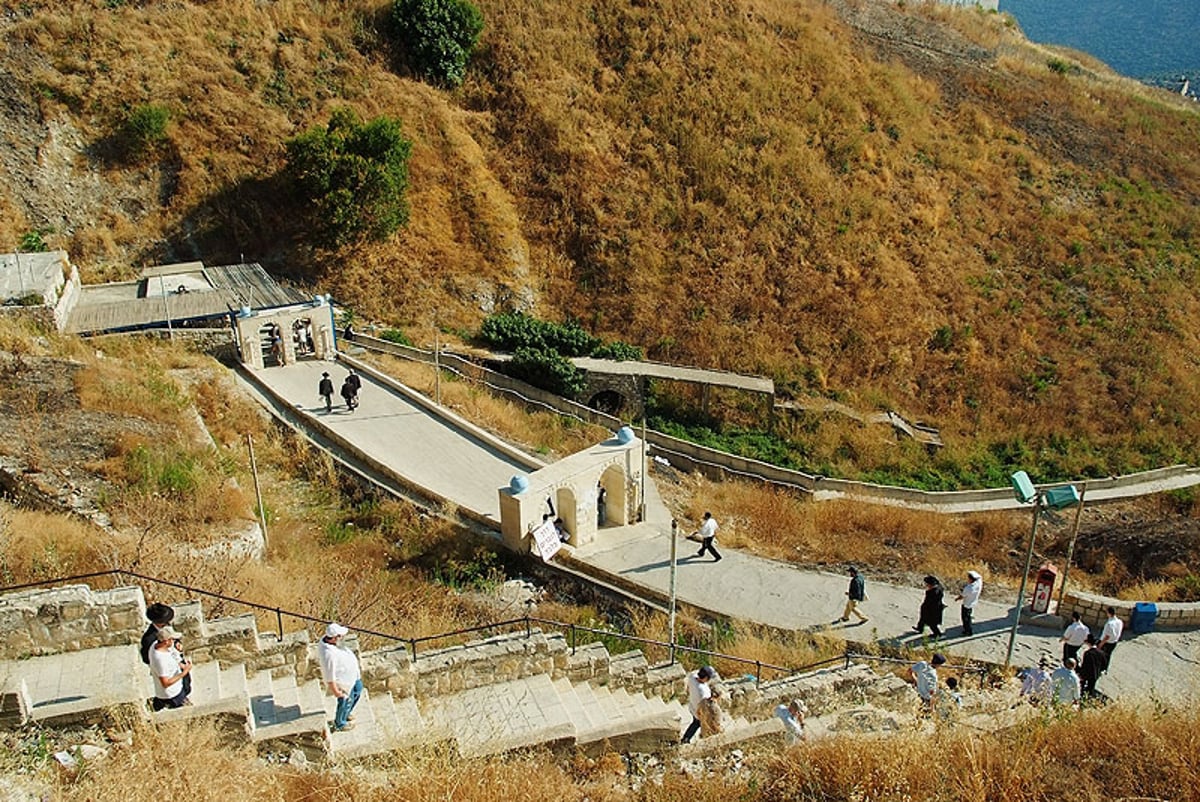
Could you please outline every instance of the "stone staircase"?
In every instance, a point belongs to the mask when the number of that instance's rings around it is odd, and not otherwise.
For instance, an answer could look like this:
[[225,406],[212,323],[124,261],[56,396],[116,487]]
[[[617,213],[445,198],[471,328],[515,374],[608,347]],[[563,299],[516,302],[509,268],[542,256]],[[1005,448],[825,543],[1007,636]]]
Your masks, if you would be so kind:
[[[336,701],[325,693],[318,675],[315,645],[304,630],[280,636],[258,632],[253,614],[206,620],[197,602],[177,604],[175,623],[194,662],[192,706],[151,714],[146,703],[153,690],[148,670],[139,660],[137,646],[144,620],[126,613],[132,598],[143,614],[145,605],[139,589],[98,592],[81,586],[0,596],[0,728],[25,725],[62,726],[111,721],[117,711],[159,722],[211,719],[230,743],[253,743],[261,754],[293,755],[298,749],[309,759],[351,760],[386,751],[447,744],[462,756],[485,756],[533,746],[595,754],[606,751],[657,752],[676,745],[690,717],[683,703],[683,668],[678,665],[652,667],[640,651],[611,656],[600,642],[570,648],[562,636],[532,630],[427,652],[414,659],[402,646],[360,653],[365,688],[350,731],[330,732]],[[721,682],[724,709],[731,715],[723,733],[679,748],[681,755],[704,753],[750,739],[781,736],[782,727],[771,712],[784,699],[803,698],[816,719],[857,704],[884,707],[911,705],[911,688],[897,677],[880,676],[864,665],[817,671],[771,683],[744,678]],[[21,652],[4,651],[3,643],[21,643]],[[124,631],[114,631],[113,621],[124,621]],[[352,635],[346,645],[359,651]],[[76,637],[62,637],[68,627]]]

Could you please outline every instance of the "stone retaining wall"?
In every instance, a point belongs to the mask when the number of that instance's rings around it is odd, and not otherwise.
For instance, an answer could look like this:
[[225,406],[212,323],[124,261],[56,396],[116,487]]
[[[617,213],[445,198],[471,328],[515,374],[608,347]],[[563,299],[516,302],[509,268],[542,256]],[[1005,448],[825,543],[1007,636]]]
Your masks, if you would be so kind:
[[[1107,619],[1107,609],[1110,605],[1115,608],[1117,615],[1128,629],[1136,601],[1120,600],[1104,596],[1078,591],[1067,591],[1058,610],[1058,615],[1068,622],[1073,611],[1080,611],[1082,621],[1090,627],[1102,628]],[[1187,603],[1155,602],[1158,611],[1154,629],[1189,629],[1200,628],[1200,603]]]
[[136,642],[145,626],[145,602],[140,588],[127,587],[106,591],[95,591],[84,584],[47,589],[37,589],[0,596],[0,659],[13,659]]

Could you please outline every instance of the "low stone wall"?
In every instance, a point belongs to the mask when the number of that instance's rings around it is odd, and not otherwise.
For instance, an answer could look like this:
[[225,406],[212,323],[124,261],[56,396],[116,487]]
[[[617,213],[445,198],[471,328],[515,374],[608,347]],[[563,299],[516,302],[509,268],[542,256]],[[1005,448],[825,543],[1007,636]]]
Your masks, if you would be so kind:
[[756,719],[767,718],[775,706],[797,698],[805,703],[811,715],[819,715],[845,705],[846,701],[858,704],[868,701],[885,702],[901,700],[913,694],[911,686],[898,677],[881,676],[866,665],[856,664],[848,668],[826,668],[772,682],[757,684],[751,679],[723,680],[717,685],[723,690],[722,706],[730,715]]
[[[1095,594],[1078,591],[1067,591],[1058,609],[1058,615],[1068,622],[1074,610],[1080,612],[1082,622],[1093,628],[1102,628],[1107,619],[1107,608],[1111,606],[1115,609],[1117,615],[1128,629],[1136,601],[1120,600]],[[1200,628],[1200,603],[1185,603],[1155,602],[1158,611],[1154,629],[1191,629]]]
[[0,659],[13,659],[137,642],[145,625],[145,602],[140,588],[127,587],[106,591],[95,591],[84,584],[47,589],[37,589],[7,595],[0,598]]

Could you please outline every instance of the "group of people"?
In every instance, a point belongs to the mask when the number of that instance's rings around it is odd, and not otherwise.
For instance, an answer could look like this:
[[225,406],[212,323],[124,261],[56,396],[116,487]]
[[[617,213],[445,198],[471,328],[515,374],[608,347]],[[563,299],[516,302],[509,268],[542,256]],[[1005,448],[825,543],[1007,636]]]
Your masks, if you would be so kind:
[[154,691],[152,707],[155,712],[165,709],[183,707],[190,704],[192,662],[184,655],[181,636],[171,625],[175,614],[173,608],[161,603],[154,603],[147,607],[146,614],[149,624],[141,639],[140,646],[141,660],[151,669]]
[[[945,591],[939,579],[931,574],[923,578],[925,592],[919,611],[917,623],[912,630],[921,634],[927,626],[935,639],[941,637],[942,631]],[[962,636],[973,636],[973,613],[982,593],[983,582],[980,572],[969,570],[966,575],[967,580],[962,586],[956,598],[961,604]],[[847,600],[842,613],[835,623],[846,623],[852,614],[862,623],[870,619],[858,608],[867,598],[864,578],[855,566],[848,569],[850,577],[849,589],[845,592]]]
[[[340,394],[348,411],[353,411],[359,406],[358,395],[362,385],[360,376],[351,368],[341,387]],[[324,400],[327,413],[331,412],[333,407],[334,384],[328,372],[323,372],[318,389],[319,396]]]
[[[191,706],[192,676],[193,663],[183,653],[181,636],[171,625],[175,615],[173,608],[160,602],[147,606],[146,614],[149,624],[141,639],[140,652],[142,661],[150,667],[155,692],[151,703],[154,711]],[[342,644],[349,628],[333,621],[327,627],[317,649],[323,684],[328,693],[337,699],[332,728],[334,732],[354,729],[353,711],[363,691],[360,666],[357,656]]]

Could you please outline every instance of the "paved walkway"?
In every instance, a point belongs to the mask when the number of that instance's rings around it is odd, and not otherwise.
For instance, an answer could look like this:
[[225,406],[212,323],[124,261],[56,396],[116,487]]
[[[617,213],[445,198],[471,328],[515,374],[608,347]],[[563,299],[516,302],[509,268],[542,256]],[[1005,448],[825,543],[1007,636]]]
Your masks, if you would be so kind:
[[328,370],[338,392],[348,371],[340,364],[315,360],[305,360],[288,366],[267,368],[251,372],[294,407],[370,457],[390,467],[414,483],[440,497],[499,522],[499,490],[507,486],[513,474],[528,472],[528,468],[452,423],[431,414],[421,406],[364,375],[359,407],[351,413],[335,393],[333,412],[327,413],[317,390],[322,372]]
[[[514,474],[528,469],[462,429],[364,376],[360,409],[350,413],[342,406],[327,414],[315,391],[322,371],[328,369],[338,388],[347,371],[341,365],[311,361],[259,371],[256,375],[294,405],[372,459],[382,462],[414,483],[498,521],[498,492]],[[869,600],[861,607],[871,620],[866,623],[832,623],[841,614],[849,577],[835,573],[801,570],[790,565],[725,548],[721,563],[695,557],[696,544],[680,539],[677,593],[681,601],[722,615],[786,629],[824,627],[854,643],[884,642],[920,646],[928,644],[911,630],[923,592],[920,587],[900,587],[874,582],[864,567]],[[1180,698],[1185,694],[1200,695],[1200,684],[1193,678],[1200,663],[1200,632],[1157,632],[1128,638],[1117,647],[1110,672],[1099,684],[1102,691],[1118,698]],[[647,487],[647,520],[632,527],[605,527],[596,543],[575,552],[574,557],[600,571],[666,595],[669,585],[670,515],[651,480]],[[1016,593],[988,588],[976,611],[974,637],[962,638],[958,624],[959,609],[953,598],[959,578],[942,578],[947,584],[946,636],[935,647],[952,655],[1004,663]],[[1036,663],[1040,655],[1061,656],[1058,631],[1023,625],[1020,629],[1012,663],[1018,667]]]

